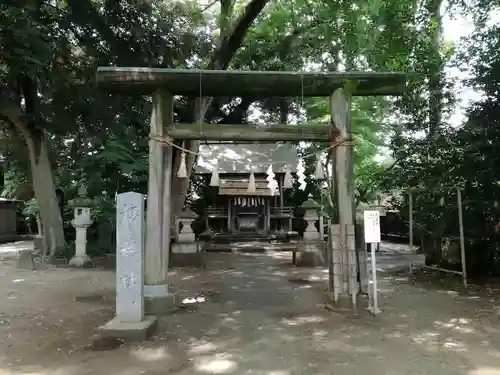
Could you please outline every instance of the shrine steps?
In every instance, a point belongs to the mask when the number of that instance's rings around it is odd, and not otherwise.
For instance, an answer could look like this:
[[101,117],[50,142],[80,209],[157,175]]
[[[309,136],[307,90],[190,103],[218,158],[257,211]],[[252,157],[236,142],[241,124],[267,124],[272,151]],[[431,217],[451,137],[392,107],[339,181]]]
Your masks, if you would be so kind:
[[298,233],[294,232],[264,233],[245,233],[240,232],[235,234],[223,233],[212,233],[204,238],[201,234],[199,239],[205,242],[204,250],[208,252],[256,252],[279,251],[296,251],[297,245]]
[[297,244],[289,243],[270,243],[255,241],[248,241],[244,242],[235,242],[223,244],[217,244],[213,243],[204,245],[204,251],[209,252],[215,252],[258,253],[264,253],[270,251],[297,251]]

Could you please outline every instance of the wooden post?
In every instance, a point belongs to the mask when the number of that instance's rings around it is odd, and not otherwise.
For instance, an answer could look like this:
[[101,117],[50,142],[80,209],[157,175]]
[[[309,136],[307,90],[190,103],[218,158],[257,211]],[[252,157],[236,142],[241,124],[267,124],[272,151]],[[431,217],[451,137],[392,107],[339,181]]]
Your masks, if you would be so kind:
[[278,177],[279,188],[280,198],[280,207],[283,212],[284,205],[283,188],[284,179],[284,175],[280,177]]
[[348,232],[354,223],[354,192],[352,147],[348,142],[350,134],[349,114],[350,104],[350,95],[340,88],[331,95],[331,120],[339,135],[338,139],[342,141],[335,149],[335,168],[337,195],[337,200],[339,212],[340,238],[340,245],[342,253],[342,282],[343,286],[342,293],[348,294],[349,292],[354,293],[357,288],[353,286],[349,287],[354,275],[350,275],[355,268],[357,273],[357,258],[349,257],[348,252]]
[[232,199],[230,196],[228,199],[228,220],[227,224],[228,228],[228,233],[232,233],[232,211],[231,213],[232,205]]
[[266,226],[265,230],[267,234],[268,233],[271,231],[271,199],[265,199],[264,202],[266,214],[265,217]]

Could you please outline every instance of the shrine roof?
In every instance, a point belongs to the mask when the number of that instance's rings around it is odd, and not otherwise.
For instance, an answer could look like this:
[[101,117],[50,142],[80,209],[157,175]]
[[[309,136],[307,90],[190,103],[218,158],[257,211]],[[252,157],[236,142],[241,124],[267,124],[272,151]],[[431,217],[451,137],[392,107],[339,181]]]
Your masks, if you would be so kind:
[[401,72],[295,72],[273,71],[239,71],[154,68],[143,67],[99,67],[97,73],[97,84],[101,89],[113,92],[127,92],[147,94],[163,88],[175,95],[198,96],[263,97],[291,97],[302,96],[311,97],[331,95],[334,90],[347,85],[352,95],[357,96],[390,95],[400,95],[406,90],[406,74]]
[[296,146],[290,143],[258,144],[239,144],[217,143],[200,144],[199,151],[200,157],[198,157],[195,173],[199,174],[210,173],[215,169],[216,163],[219,174],[239,174],[237,173],[247,174],[252,171],[255,173],[265,173],[272,162],[274,173],[284,173],[288,164],[291,172],[295,172],[298,161]]

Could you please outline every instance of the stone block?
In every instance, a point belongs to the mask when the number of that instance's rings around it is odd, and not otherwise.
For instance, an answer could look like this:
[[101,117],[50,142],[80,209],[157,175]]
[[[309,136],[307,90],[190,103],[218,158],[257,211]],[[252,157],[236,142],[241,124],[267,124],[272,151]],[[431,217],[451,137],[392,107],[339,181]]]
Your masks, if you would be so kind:
[[204,254],[202,250],[202,244],[195,242],[178,242],[173,244],[172,245],[172,251],[170,255],[169,263],[171,267],[205,267]]
[[298,247],[298,255],[299,253],[297,264],[299,266],[313,267],[316,266],[325,266],[327,263],[326,249],[326,245],[325,241],[319,240],[304,240],[299,242]]
[[142,341],[146,340],[152,336],[156,330],[157,322],[156,318],[152,316],[146,316],[143,320],[135,322],[125,322],[120,320],[118,316],[99,328],[99,330],[104,336],[109,337],[117,338],[130,341]]
[[298,255],[297,266],[308,267],[314,267],[325,266],[326,262],[323,256],[320,252],[300,252],[302,253],[298,253]]
[[17,264],[17,268],[20,269],[31,270],[35,270],[35,265],[34,261],[33,252],[32,250],[20,250],[19,252],[19,256]]
[[162,315],[171,313],[176,311],[178,307],[177,299],[175,293],[170,292],[166,295],[146,296],[144,299],[144,303],[145,313],[148,315]]

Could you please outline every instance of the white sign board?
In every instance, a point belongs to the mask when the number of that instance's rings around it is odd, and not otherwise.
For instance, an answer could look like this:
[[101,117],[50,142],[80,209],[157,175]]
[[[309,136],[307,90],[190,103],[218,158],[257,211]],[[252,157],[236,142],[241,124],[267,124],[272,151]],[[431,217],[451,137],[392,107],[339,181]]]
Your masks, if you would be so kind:
[[369,209],[370,211],[375,210],[377,210],[379,212],[380,216],[386,216],[386,210],[384,206],[380,205],[376,205],[374,206],[370,206]]
[[380,214],[378,210],[368,210],[364,212],[364,231],[365,243],[381,243],[380,224]]

